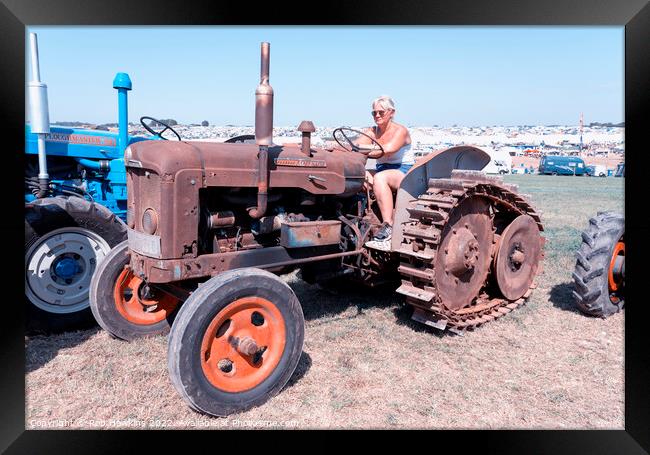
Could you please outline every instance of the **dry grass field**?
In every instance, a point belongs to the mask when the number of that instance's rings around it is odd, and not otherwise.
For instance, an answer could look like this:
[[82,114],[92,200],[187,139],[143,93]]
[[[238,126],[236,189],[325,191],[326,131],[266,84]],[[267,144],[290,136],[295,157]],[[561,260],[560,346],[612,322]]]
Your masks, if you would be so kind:
[[574,253],[580,243],[580,233],[598,210],[623,210],[623,179],[524,175],[507,176],[506,181],[519,184],[522,192],[531,195],[545,225],[546,249],[543,274],[538,278],[538,286],[525,306],[464,336],[442,333],[412,321],[400,295],[354,288],[341,295],[302,282],[295,273],[284,276],[302,303],[306,321],[305,346],[297,369],[284,391],[260,407],[228,418],[213,418],[192,412],[173,389],[167,373],[167,349],[165,336],[128,343],[116,340],[99,329],[57,335],[26,338],[26,428],[305,428],[558,429],[624,429],[624,311],[604,320],[584,316],[575,309],[571,296]]

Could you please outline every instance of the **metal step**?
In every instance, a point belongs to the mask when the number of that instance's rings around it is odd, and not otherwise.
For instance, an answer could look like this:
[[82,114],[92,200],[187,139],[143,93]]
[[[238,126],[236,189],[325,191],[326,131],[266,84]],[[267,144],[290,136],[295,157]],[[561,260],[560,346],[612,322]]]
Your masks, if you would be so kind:
[[414,207],[407,207],[406,209],[411,217],[421,217],[430,219],[434,221],[440,221],[445,220],[449,217],[446,212],[441,212],[430,208],[419,206]]
[[435,296],[433,292],[423,290],[411,285],[407,284],[402,284],[396,291],[396,292],[411,298],[427,303],[431,302]]
[[452,207],[457,203],[456,199],[450,196],[429,194],[425,193],[425,194],[420,195],[419,200],[424,201],[431,204],[444,209],[448,209]]
[[415,307],[411,318],[416,321],[435,328],[441,330],[445,330],[447,324],[447,320],[443,319],[437,319],[427,312],[423,310]]

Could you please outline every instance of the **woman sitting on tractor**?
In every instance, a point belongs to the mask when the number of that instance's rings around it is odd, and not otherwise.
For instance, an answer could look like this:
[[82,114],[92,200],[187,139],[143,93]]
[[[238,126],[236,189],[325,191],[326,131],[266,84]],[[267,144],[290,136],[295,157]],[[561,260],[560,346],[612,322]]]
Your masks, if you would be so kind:
[[[366,181],[374,192],[381,214],[383,223],[372,240],[379,243],[388,243],[392,236],[393,212],[394,208],[393,191],[397,191],[405,175],[414,164],[414,156],[411,150],[411,138],[407,128],[393,121],[395,113],[395,103],[389,96],[381,96],[373,101],[371,113],[376,126],[364,130],[363,132],[379,143],[385,149],[382,157],[380,152],[372,152],[368,155],[371,159],[380,156],[376,161],[376,171],[366,172]],[[371,140],[365,136],[359,135],[358,145],[371,144]]]

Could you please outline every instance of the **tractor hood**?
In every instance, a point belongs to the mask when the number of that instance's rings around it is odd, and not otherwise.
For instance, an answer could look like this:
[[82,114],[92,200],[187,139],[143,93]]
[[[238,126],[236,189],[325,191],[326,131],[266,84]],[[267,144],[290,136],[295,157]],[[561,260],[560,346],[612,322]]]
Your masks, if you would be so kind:
[[[163,182],[171,183],[189,171],[198,171],[202,177],[201,187],[225,186],[256,187],[258,182],[258,146],[254,144],[236,143],[162,141],[143,141],[130,145],[125,151],[125,167],[130,168],[140,168],[158,174]],[[301,152],[299,144],[294,145],[270,146],[268,150],[269,188],[301,188],[315,194],[346,194],[360,190],[364,180],[366,157],[358,153],[312,148],[309,156]]]

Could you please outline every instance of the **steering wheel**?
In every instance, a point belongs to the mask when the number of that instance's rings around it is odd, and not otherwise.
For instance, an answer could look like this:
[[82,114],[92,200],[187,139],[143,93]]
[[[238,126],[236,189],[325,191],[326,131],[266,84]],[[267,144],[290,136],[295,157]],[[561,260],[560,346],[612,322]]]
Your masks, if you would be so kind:
[[238,136],[232,137],[223,142],[225,143],[245,143],[249,144],[251,143],[255,143],[255,136],[253,135],[242,135]]
[[[158,137],[163,140],[168,140],[161,135],[168,129],[174,134],[175,134],[178,139],[178,142],[182,140],[179,134],[169,125],[159,120],[152,117],[144,116],[140,118],[141,124],[147,131],[153,135]],[[154,131],[150,126],[145,123],[145,119],[151,120],[161,125],[165,126],[165,128],[159,132]]]
[[[367,155],[374,151],[379,151],[382,153],[374,158],[379,158],[383,156],[385,152],[381,144],[376,140],[367,134],[351,128],[343,127],[333,130],[333,138],[345,151],[361,153]],[[346,135],[344,131],[347,131],[359,134],[364,136],[371,140],[372,144],[370,145],[365,144],[359,145],[355,145],[350,138]],[[350,146],[347,146],[342,143],[337,136],[338,132]]]

